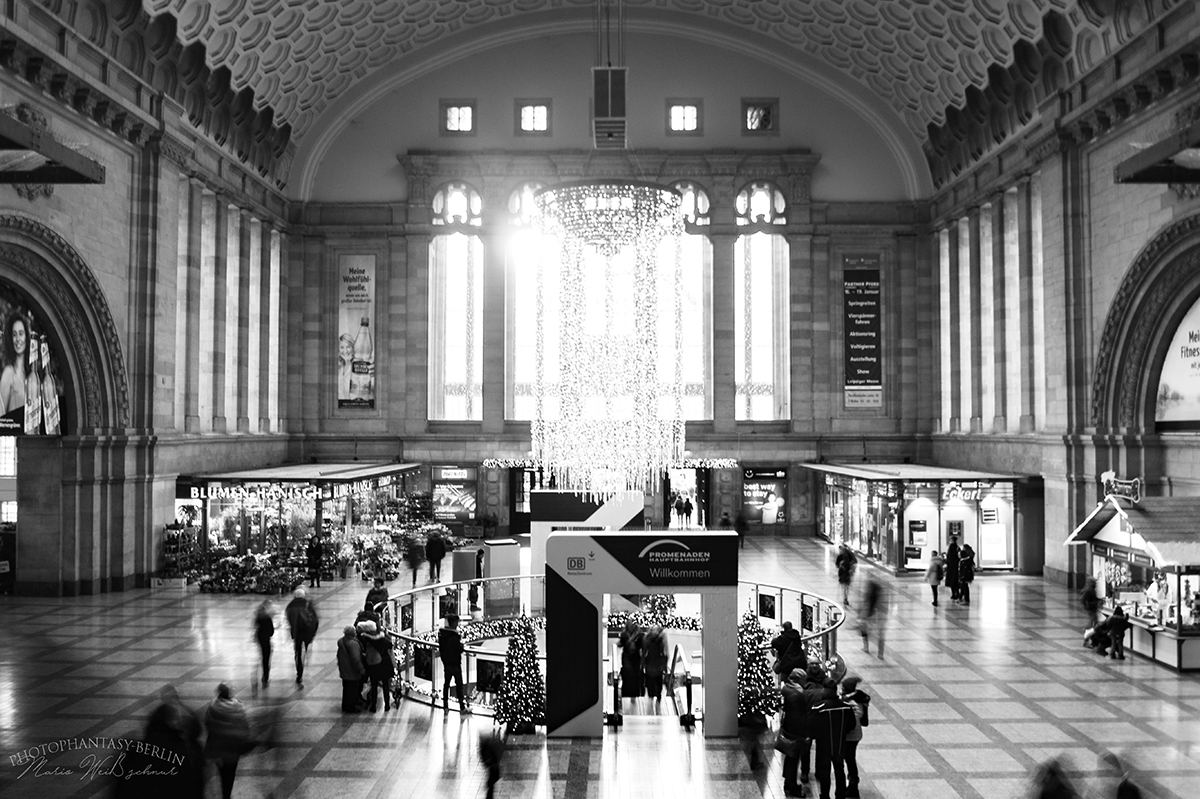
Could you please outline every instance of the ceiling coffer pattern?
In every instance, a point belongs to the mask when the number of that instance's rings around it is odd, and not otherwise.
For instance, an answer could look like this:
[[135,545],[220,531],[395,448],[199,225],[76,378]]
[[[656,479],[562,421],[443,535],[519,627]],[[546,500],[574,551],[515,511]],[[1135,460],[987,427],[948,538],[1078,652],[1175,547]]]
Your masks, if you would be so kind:
[[[627,0],[630,17],[644,7],[715,19],[771,37],[821,59],[862,82],[893,107],[920,140],[926,140],[929,126],[946,124],[948,109],[965,108],[968,88],[983,90],[989,84],[989,67],[1012,67],[1017,44],[1043,40],[1047,15],[1054,15],[1052,41],[1073,72],[1084,71],[1166,10],[1184,0]],[[447,35],[484,27],[493,21],[556,8],[591,9],[596,0],[142,0],[143,9],[152,16],[172,14],[177,21],[177,37],[185,44],[203,44],[209,67],[227,67],[234,90],[252,89],[256,108],[272,107],[277,123],[289,122],[298,138],[334,99],[375,70],[431,46]]]

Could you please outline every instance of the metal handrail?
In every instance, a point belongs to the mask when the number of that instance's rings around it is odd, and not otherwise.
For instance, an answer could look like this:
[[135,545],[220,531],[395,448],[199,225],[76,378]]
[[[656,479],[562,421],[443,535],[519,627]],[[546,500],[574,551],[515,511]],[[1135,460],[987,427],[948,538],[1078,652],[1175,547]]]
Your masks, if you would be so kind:
[[680,714],[680,724],[687,727],[694,726],[695,718],[693,713],[692,680],[690,659],[681,644],[676,643],[673,648],[672,656],[668,673],[671,684],[670,686],[673,697],[676,687],[676,664],[683,664],[682,683],[685,689],[686,701],[686,712]]
[[620,657],[620,645],[613,643],[610,649],[610,664],[609,679],[613,692],[613,713],[606,716],[605,723],[610,726],[617,727],[622,726],[623,720],[620,691],[621,676]]

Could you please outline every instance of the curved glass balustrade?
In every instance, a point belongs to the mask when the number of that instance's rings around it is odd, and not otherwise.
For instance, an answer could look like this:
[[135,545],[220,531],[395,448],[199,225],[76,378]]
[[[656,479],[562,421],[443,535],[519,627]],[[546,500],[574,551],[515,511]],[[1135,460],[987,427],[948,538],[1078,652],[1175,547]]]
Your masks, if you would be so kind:
[[[474,712],[490,716],[502,676],[508,639],[515,622],[528,608],[545,608],[545,575],[525,575],[425,586],[394,595],[379,608],[383,622],[395,642],[397,693],[441,708],[444,671],[438,655],[437,634],[444,617],[452,613],[460,617],[459,630],[466,645],[463,666],[464,685]],[[739,617],[752,608],[769,634],[774,636],[783,621],[791,621],[802,633],[811,659],[828,660],[837,654],[837,632],[844,620],[844,611],[838,603],[820,595],[784,586],[742,581],[738,585]],[[540,652],[544,652],[544,617],[534,617]],[[698,647],[690,653],[692,670],[702,670],[702,655]],[[697,699],[693,711],[696,718],[702,717],[702,699]],[[606,646],[605,674],[612,671]],[[545,657],[541,654],[538,662],[545,677]],[[456,706],[452,689],[450,707]],[[611,629],[614,640],[620,629]]]

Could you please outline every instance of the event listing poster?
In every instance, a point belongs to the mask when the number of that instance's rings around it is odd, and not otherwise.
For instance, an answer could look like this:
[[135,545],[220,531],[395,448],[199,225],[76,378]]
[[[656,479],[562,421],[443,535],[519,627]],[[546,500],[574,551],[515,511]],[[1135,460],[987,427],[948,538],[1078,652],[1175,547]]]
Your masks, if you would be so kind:
[[878,255],[845,256],[843,263],[844,295],[844,383],[846,407],[882,407],[881,281]]
[[376,332],[374,310],[376,265],[376,256],[371,254],[345,255],[339,256],[338,283],[338,323],[337,396],[338,408],[375,409],[375,363],[374,336]]

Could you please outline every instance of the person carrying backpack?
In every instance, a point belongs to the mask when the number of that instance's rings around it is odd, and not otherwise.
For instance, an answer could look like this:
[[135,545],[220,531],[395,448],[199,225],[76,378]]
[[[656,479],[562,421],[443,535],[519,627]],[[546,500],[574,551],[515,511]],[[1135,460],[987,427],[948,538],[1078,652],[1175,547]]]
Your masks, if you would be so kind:
[[846,734],[843,749],[846,777],[846,799],[859,799],[859,773],[857,761],[857,748],[862,739],[863,729],[869,725],[869,705],[871,696],[858,688],[861,680],[857,675],[848,675],[842,680],[839,698],[853,710],[856,722],[856,727]]
[[295,589],[294,597],[284,610],[293,640],[296,671],[296,684],[298,688],[303,689],[303,673],[309,647],[314,639],[319,626],[319,619],[314,604],[307,599],[305,590],[302,586]]

